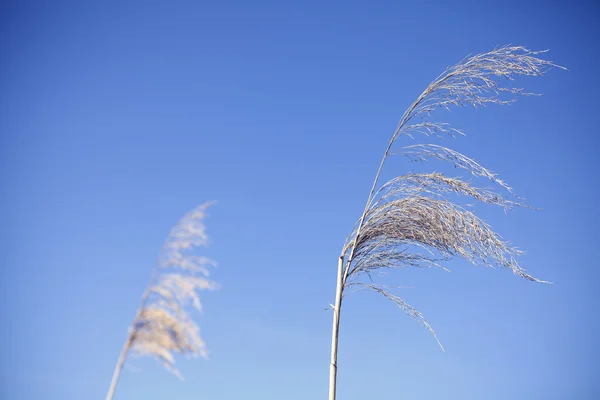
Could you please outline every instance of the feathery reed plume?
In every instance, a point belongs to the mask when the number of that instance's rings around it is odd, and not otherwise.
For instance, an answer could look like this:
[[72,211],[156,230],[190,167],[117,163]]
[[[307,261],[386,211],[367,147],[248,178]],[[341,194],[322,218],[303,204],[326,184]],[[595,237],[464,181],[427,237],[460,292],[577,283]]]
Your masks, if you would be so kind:
[[199,334],[199,328],[184,309],[189,302],[198,310],[202,310],[198,291],[207,289],[211,290],[219,288],[216,283],[208,279],[209,274],[208,267],[216,265],[212,260],[192,254],[195,247],[208,245],[208,237],[205,231],[204,220],[206,216],[206,210],[212,203],[208,202],[197,207],[183,216],[171,230],[161,250],[149,284],[142,296],[141,305],[129,329],[129,334],[116,365],[111,384],[106,399],[112,399],[125,360],[130,351],[135,354],[152,356],[161,362],[166,369],[172,372],[181,379],[181,375],[175,366],[174,354],[207,357],[207,348]]
[[[374,291],[389,299],[427,328],[436,338],[435,333],[422,314],[384,286],[374,283],[372,277],[383,269],[413,267],[423,268],[436,267],[445,269],[440,263],[457,255],[476,265],[495,266],[509,269],[518,276],[531,281],[548,283],[532,276],[520,267],[515,257],[522,253],[505,242],[485,223],[471,212],[453,203],[444,195],[451,194],[473,198],[481,202],[498,205],[506,211],[523,204],[518,201],[505,200],[497,191],[476,187],[458,177],[454,178],[438,173],[401,175],[378,187],[380,174],[388,156],[402,153],[414,161],[424,161],[433,158],[448,162],[477,178],[487,179],[519,200],[510,187],[493,173],[465,155],[445,147],[433,144],[415,144],[393,149],[396,140],[402,135],[414,138],[415,134],[440,137],[465,134],[447,123],[432,120],[431,115],[435,110],[471,105],[475,107],[491,104],[505,105],[514,102],[519,95],[532,95],[521,88],[505,85],[519,75],[541,76],[552,67],[565,68],[537,57],[546,51],[531,51],[521,46],[503,46],[489,52],[468,57],[446,70],[432,82],[403,115],[383,155],[363,212],[345,243],[339,259],[333,320],[329,400],[335,400],[336,394],[338,335],[341,306],[344,292],[349,289]],[[368,281],[360,280],[366,276]]]

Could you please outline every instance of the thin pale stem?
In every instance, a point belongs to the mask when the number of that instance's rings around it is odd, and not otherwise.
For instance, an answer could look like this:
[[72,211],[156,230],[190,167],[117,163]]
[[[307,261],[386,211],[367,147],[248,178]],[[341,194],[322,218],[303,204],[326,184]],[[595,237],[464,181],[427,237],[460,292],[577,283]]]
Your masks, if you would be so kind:
[[112,400],[114,395],[119,378],[126,358],[130,348],[133,342],[134,332],[130,328],[130,331],[128,339],[124,345],[116,365],[108,392],[105,400]]
[[350,253],[346,261],[346,266],[344,270],[344,258],[343,254],[339,257],[338,264],[338,273],[336,289],[336,296],[334,309],[332,337],[332,342],[330,372],[329,400],[336,400],[337,368],[337,354],[338,346],[339,324],[343,289],[348,275],[351,263],[355,253],[356,244],[358,240],[364,221],[372,201],[379,179],[382,170],[390,150],[395,140],[399,134],[402,128],[410,118],[412,112],[426,95],[425,91],[411,106],[404,115],[397,127],[387,147],[378,169],[364,210],[359,222],[356,233]]
[[[106,398],[106,400],[111,400],[113,399],[117,384],[125,361],[134,341],[135,335],[135,326],[139,319],[146,304],[150,292],[147,288],[142,297],[141,304],[132,324],[129,329],[128,337],[123,347],[117,362]],[[155,278],[155,272],[153,272],[151,283]],[[151,288],[151,285],[147,286]]]
[[344,261],[341,255],[338,260],[338,266],[335,303],[333,311],[332,345],[331,354],[330,373],[329,396],[329,400],[336,400],[337,367],[338,334],[339,330],[340,313],[342,300],[342,277],[343,263]]

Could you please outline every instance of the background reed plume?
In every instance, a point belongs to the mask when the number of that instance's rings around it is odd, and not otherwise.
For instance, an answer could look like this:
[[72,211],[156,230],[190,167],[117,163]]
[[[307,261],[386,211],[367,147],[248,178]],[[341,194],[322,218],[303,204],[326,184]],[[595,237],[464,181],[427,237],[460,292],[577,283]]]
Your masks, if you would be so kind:
[[199,333],[199,328],[186,311],[185,306],[189,303],[198,310],[202,310],[198,291],[205,289],[215,289],[219,286],[208,278],[209,274],[208,267],[213,266],[215,262],[205,257],[194,255],[194,248],[208,245],[208,237],[205,231],[204,220],[206,216],[206,209],[213,203],[204,203],[183,216],[171,230],[162,248],[150,281],[142,297],[141,305],[130,327],[128,336],[117,362],[106,400],[112,399],[125,360],[130,352],[144,356],[152,356],[162,363],[164,367],[181,378],[181,375],[175,366],[175,354],[196,357],[207,357],[207,349]]
[[[476,265],[497,266],[511,270],[517,276],[535,282],[545,282],[531,275],[520,266],[516,258],[521,252],[507,243],[484,222],[470,211],[448,198],[462,196],[502,207],[506,211],[522,204],[511,188],[494,174],[472,159],[450,148],[428,143],[413,144],[397,148],[396,141],[401,136],[413,136],[437,137],[463,135],[461,131],[447,123],[434,120],[432,116],[438,110],[471,105],[476,107],[491,104],[505,105],[516,101],[518,96],[532,94],[510,84],[516,75],[541,76],[552,67],[561,67],[537,57],[545,51],[531,51],[521,46],[503,46],[489,52],[468,57],[446,70],[432,82],[403,115],[385,151],[378,169],[363,212],[346,241],[338,261],[338,271],[333,320],[329,399],[334,400],[336,395],[338,334],[340,314],[343,296],[353,290],[368,290],[383,295],[427,328],[435,337],[435,333],[421,313],[384,285],[375,282],[373,278],[384,269],[412,267],[425,268],[444,268],[442,262],[458,255]],[[401,175],[380,186],[379,178],[386,159],[393,154],[402,154],[417,162],[423,162],[433,158],[451,163],[465,174],[491,182],[496,189],[478,187],[460,177],[449,177],[439,173],[412,173]],[[502,191],[515,199],[511,200],[504,199]]]

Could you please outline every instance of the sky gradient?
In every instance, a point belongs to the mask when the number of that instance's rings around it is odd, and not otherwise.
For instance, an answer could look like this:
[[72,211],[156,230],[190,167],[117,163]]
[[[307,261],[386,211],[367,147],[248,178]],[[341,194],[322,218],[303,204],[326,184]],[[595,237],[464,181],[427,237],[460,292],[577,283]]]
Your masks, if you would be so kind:
[[[174,222],[199,203],[216,200],[206,224],[212,245],[201,253],[219,262],[211,277],[223,285],[220,291],[202,293],[204,312],[196,315],[211,355],[210,360],[179,360],[183,383],[152,360],[129,358],[114,399],[222,399],[299,400],[327,398],[331,311],[325,310],[334,298],[337,255],[364,205],[381,156],[402,113],[442,70],[469,54],[488,51],[502,44],[523,45],[534,50],[551,49],[544,57],[567,67],[569,71],[552,70],[542,78],[519,79],[516,83],[543,96],[522,98],[511,106],[457,110],[437,116],[464,130],[468,136],[443,141],[494,171],[539,211],[519,209],[507,215],[491,206],[475,206],[479,216],[526,254],[520,260],[529,273],[555,283],[546,286],[521,280],[508,271],[476,268],[461,260],[449,262],[450,274],[437,270],[397,270],[383,281],[405,287],[398,293],[423,313],[447,351],[443,353],[429,333],[390,303],[370,293],[355,293],[344,300],[340,331],[338,399],[554,400],[600,398],[598,320],[600,270],[594,248],[599,220],[598,206],[599,140],[594,98],[600,88],[597,45],[599,9],[590,2],[366,2],[103,2],[2,2],[0,6],[0,175],[2,229],[0,398],[31,400],[104,398],[123,342],[162,243]],[[385,166],[388,179],[417,167],[398,157]],[[440,171],[444,166],[431,162],[424,169]]]

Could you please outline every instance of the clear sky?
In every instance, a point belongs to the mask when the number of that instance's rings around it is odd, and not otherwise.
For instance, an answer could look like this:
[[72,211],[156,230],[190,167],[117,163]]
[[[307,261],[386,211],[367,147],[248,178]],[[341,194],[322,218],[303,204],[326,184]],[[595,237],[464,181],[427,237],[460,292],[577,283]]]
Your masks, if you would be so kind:
[[[468,136],[444,141],[496,172],[541,212],[521,209],[507,215],[492,207],[476,207],[477,213],[519,248],[527,250],[521,264],[534,275],[555,282],[551,286],[522,281],[507,271],[477,268],[459,260],[450,263],[451,273],[436,270],[400,271],[384,282],[404,286],[399,295],[424,313],[447,351],[443,353],[427,331],[382,298],[364,292],[347,297],[342,314],[339,356],[339,399],[492,399],[600,399],[598,321],[600,267],[597,259],[599,146],[597,121],[599,10],[592,2],[230,2],[15,2],[3,1],[0,7],[1,312],[0,397],[8,399],[100,399],[105,395],[116,360],[161,245],[171,226],[188,210],[207,200],[218,200],[206,224],[213,244],[203,253],[220,263],[212,277],[223,285],[219,292],[202,293],[204,312],[196,316],[211,354],[211,360],[179,360],[183,383],[152,360],[129,359],[115,399],[326,399],[332,312],[324,310],[334,299],[336,260],[347,234],[362,210],[380,158],[401,114],[437,74],[470,53],[484,52],[504,43],[551,50],[545,57],[570,68],[516,82],[544,96],[523,98],[509,107],[457,110],[446,116]],[[413,165],[400,158],[387,165],[386,178],[411,170]]]

